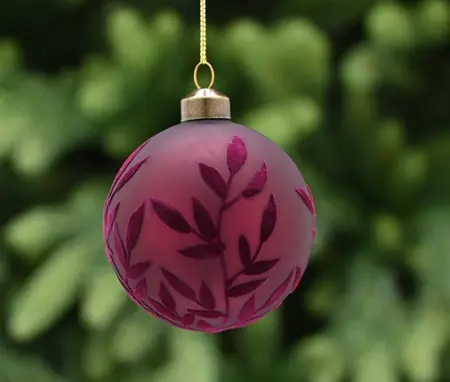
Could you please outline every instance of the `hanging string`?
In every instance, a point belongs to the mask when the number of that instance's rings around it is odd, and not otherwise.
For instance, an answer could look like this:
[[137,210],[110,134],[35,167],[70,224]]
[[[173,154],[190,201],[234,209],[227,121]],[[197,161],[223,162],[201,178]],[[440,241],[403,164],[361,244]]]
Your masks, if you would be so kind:
[[206,0],[200,0],[200,64],[204,64],[203,65],[207,64],[207,38],[206,34],[207,30],[206,17]]
[[194,81],[197,88],[201,90],[198,80],[198,71],[201,65],[205,65],[209,68],[211,75],[211,80],[208,88],[211,88],[213,86],[215,79],[215,73],[212,65],[208,62],[207,57],[207,29],[206,6],[206,0],[200,0],[200,61],[196,66],[194,70]]

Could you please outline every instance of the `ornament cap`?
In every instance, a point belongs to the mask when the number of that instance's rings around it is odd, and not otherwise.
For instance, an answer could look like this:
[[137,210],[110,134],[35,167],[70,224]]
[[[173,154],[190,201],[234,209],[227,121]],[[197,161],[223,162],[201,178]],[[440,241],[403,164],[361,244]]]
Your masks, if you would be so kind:
[[211,119],[231,119],[230,104],[230,99],[225,95],[214,89],[206,88],[198,89],[181,100],[181,122],[185,122],[194,120]]

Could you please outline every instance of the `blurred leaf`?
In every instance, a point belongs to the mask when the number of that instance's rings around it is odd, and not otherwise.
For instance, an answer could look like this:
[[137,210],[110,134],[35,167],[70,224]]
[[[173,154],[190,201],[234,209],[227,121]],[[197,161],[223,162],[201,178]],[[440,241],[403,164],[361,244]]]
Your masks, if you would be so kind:
[[360,355],[356,362],[356,366],[353,372],[353,382],[377,382],[381,381],[386,382],[400,382],[400,376],[397,370],[396,352],[388,345],[384,342],[374,342],[370,348]]
[[5,239],[8,245],[15,250],[29,262],[34,262],[40,259],[40,256],[54,244],[59,239],[70,233],[69,218],[65,209],[60,206],[55,207],[43,206],[39,206],[29,210],[13,219],[5,229]]
[[120,362],[126,363],[137,362],[149,351],[154,350],[158,340],[165,329],[162,322],[156,320],[141,308],[133,307],[129,309],[131,313],[120,323],[116,330],[112,340],[112,354],[114,358]]
[[130,8],[121,7],[117,7],[109,14],[108,25],[108,35],[115,55],[121,66],[135,75],[149,68],[152,63],[152,58],[156,56],[155,44],[150,34],[148,25],[136,11]]
[[321,121],[321,111],[315,102],[309,99],[292,99],[267,105],[249,113],[245,118],[245,124],[265,135],[281,146],[286,149],[292,148],[293,144],[308,137],[320,127]]
[[155,375],[155,381],[160,382],[184,382],[188,375],[190,380],[198,382],[206,382],[217,381],[219,376],[219,356],[217,347],[215,345],[214,337],[210,335],[180,330],[181,329],[173,329],[171,334],[171,348],[172,358],[168,366]]
[[95,380],[99,380],[107,376],[112,369],[114,364],[111,356],[109,338],[108,333],[104,333],[94,332],[89,335],[83,353],[83,368],[87,376]]
[[391,353],[390,358],[399,351],[401,338],[404,331],[404,313],[399,294],[390,273],[378,266],[370,259],[375,258],[375,254],[365,251],[357,253],[357,260],[353,260],[353,264],[347,270],[348,274],[345,294],[340,299],[340,303],[337,308],[337,312],[333,315],[334,321],[334,331],[342,347],[346,349],[345,354],[347,362],[360,369],[354,364],[361,354],[369,354],[374,345],[380,343],[380,348],[374,350],[374,357],[381,359],[376,361],[384,364],[383,350],[386,343]]
[[297,381],[300,375],[302,381],[315,382],[340,382],[345,373],[344,363],[344,359],[337,343],[334,338],[324,335],[319,335],[305,340],[299,343],[291,354],[289,361],[289,371],[291,376],[290,380]]
[[279,309],[270,313],[259,321],[239,331],[238,343],[239,353],[245,357],[246,363],[248,368],[258,372],[258,374],[264,375],[270,372],[271,365],[278,356],[281,349],[281,322],[280,311]]
[[89,276],[89,280],[86,284],[86,289],[84,297],[82,301],[81,312],[84,322],[93,329],[99,330],[103,330],[110,326],[110,325],[120,312],[126,301],[126,295],[121,286],[114,271],[107,261],[105,256],[104,262],[107,263],[102,267],[95,267]]
[[14,296],[8,319],[8,330],[11,336],[18,342],[26,342],[35,338],[52,326],[70,307],[74,301],[83,277],[83,273],[88,266],[89,257],[93,255],[91,251],[91,243],[83,238],[79,238],[66,244],[51,255],[49,259],[37,269]]
[[412,316],[409,329],[405,334],[403,350],[404,368],[405,372],[412,382],[428,382],[437,381],[440,375],[439,370],[441,358],[450,338],[450,334],[449,329],[446,325],[450,317],[440,306],[438,309],[423,307],[417,313]]
[[367,22],[367,28],[369,37],[375,44],[382,48],[395,51],[402,51],[409,50],[414,44],[414,31],[411,16],[405,7],[398,3],[381,1],[376,4],[368,15]]

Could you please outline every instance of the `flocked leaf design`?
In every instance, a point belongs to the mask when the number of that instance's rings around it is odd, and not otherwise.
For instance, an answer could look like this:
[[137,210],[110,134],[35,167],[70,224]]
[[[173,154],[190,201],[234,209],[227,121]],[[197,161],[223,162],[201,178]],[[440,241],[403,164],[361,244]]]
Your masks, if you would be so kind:
[[155,212],[162,222],[172,229],[180,233],[190,233],[191,229],[189,224],[180,212],[175,209],[167,204],[158,200],[151,198],[152,205]]
[[218,311],[212,310],[188,310],[193,314],[194,314],[199,317],[213,319],[222,318],[226,317],[226,314]]
[[236,136],[232,138],[232,142],[228,144],[227,153],[227,165],[231,175],[235,175],[241,168],[245,164],[247,157],[247,151],[244,141],[239,137]]
[[199,295],[199,299],[202,306],[209,310],[213,310],[215,308],[216,304],[215,298],[212,292],[205,282],[202,282],[202,284]]
[[295,274],[295,279],[292,290],[293,291],[297,288],[301,280],[303,273],[303,271],[301,267],[299,266],[297,266]]
[[247,320],[252,317],[255,312],[255,294],[253,294],[247,301],[242,308],[238,315],[238,321],[242,322]]
[[272,260],[258,261],[245,268],[244,273],[247,275],[260,275],[265,273],[272,269],[277,263],[278,263],[279,259],[274,259]]
[[227,290],[227,296],[230,297],[239,297],[247,294],[252,292],[261,285],[268,279],[265,278],[263,279],[258,279],[251,281],[242,283],[232,287]]
[[199,329],[208,331],[213,330],[217,330],[212,325],[207,322],[203,320],[199,320],[201,321],[198,321],[197,326]]
[[265,309],[280,301],[280,300],[284,295],[291,282],[293,276],[293,272],[291,272],[287,278],[275,291],[269,298],[267,301],[259,310],[260,311]]
[[247,199],[257,195],[258,194],[263,190],[267,180],[267,167],[265,162],[263,162],[260,169],[253,177],[250,182],[242,193],[242,196]]
[[[111,196],[115,190],[117,184],[121,178],[123,174],[127,171],[128,166],[134,159],[137,155],[146,145],[148,141],[146,141],[139,146],[126,160],[123,164],[113,182],[113,184],[109,193],[109,196]],[[148,159],[150,157],[146,157],[144,161]]]
[[171,311],[175,311],[176,309],[176,304],[175,300],[166,286],[163,282],[160,282],[159,294],[159,298],[164,306]]
[[127,252],[129,255],[135,247],[138,241],[141,232],[145,211],[145,201],[131,214],[127,227],[126,240],[126,246]]
[[174,312],[168,309],[168,308],[154,300],[150,300],[150,303],[153,308],[159,313],[164,316],[174,321],[179,321],[179,319],[178,315]]
[[197,227],[199,231],[206,239],[211,240],[216,237],[216,229],[213,221],[209,213],[206,209],[196,198],[192,198],[194,215],[194,219]]
[[125,247],[121,237],[120,236],[119,229],[117,224],[118,223],[114,224],[114,236],[113,240],[116,254],[120,265],[125,269],[127,268],[127,255]]
[[268,240],[272,234],[274,230],[276,222],[277,216],[277,208],[273,193],[272,195],[271,193],[268,204],[266,208],[263,213],[261,224],[260,235],[260,242],[262,243]]
[[115,221],[117,216],[118,211],[120,206],[120,202],[118,202],[114,208],[112,210],[107,216],[105,227],[105,230],[106,236],[105,238],[107,241],[110,235]]
[[315,210],[314,203],[312,198],[312,194],[310,192],[309,186],[307,186],[308,191],[306,191],[301,188],[296,188],[296,191],[300,196],[310,212],[311,212],[312,215],[315,216]]
[[250,245],[245,235],[241,235],[239,238],[239,253],[241,261],[246,268],[250,266],[251,266],[251,250]]
[[132,280],[137,279],[143,276],[149,268],[151,264],[150,262],[142,262],[135,264],[127,269],[126,274],[127,278],[132,279]]
[[166,269],[165,268],[161,268],[161,270],[164,276],[171,287],[184,297],[189,299],[192,301],[196,301],[196,295],[194,290],[190,287],[183,281],[175,275]]
[[178,251],[178,252],[187,257],[194,259],[204,260],[213,259],[219,256],[222,252],[224,248],[224,245],[220,243],[213,243],[209,244],[200,244],[185,248]]
[[118,181],[113,192],[112,191],[111,196],[116,193],[123,188],[126,183],[130,180],[146,161],[149,158],[147,157],[138,162],[134,165],[128,170],[125,173]]
[[227,198],[228,191],[228,187],[226,182],[223,178],[221,174],[214,168],[203,163],[199,163],[199,168],[201,176],[205,183],[215,192],[217,196],[224,200]]
[[133,293],[136,298],[136,299],[141,300],[147,297],[147,283],[145,278],[141,278],[143,279],[139,280],[134,289]]
[[195,320],[195,315],[191,313],[187,313],[182,317],[181,322],[183,325],[188,326],[193,324]]

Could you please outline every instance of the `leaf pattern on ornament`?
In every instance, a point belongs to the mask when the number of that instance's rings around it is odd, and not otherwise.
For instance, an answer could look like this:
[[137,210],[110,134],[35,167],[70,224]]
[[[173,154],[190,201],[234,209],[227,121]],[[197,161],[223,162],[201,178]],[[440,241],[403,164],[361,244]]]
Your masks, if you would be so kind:
[[265,282],[268,278],[264,278],[242,283],[235,286],[229,287],[227,291],[227,296],[230,297],[239,297],[248,294],[252,292]]
[[150,157],[146,157],[134,165],[128,170],[125,173],[118,181],[116,186],[114,190],[111,194],[111,197],[119,191],[124,187],[126,183],[128,183],[131,179],[141,167],[147,160]]
[[301,188],[297,188],[295,189],[296,191],[302,199],[308,209],[313,216],[315,216],[315,210],[314,203],[312,198],[312,194],[310,192],[309,186],[306,185],[308,191],[306,191]]
[[207,240],[211,240],[215,238],[217,234],[216,232],[216,228],[212,219],[209,213],[206,209],[196,198],[192,198],[194,215],[194,220],[197,227],[201,235],[203,235]]
[[161,270],[165,278],[171,287],[184,297],[192,301],[196,302],[196,295],[194,290],[190,287],[183,281],[175,275],[166,269],[165,268],[161,268]]
[[[148,141],[148,140],[143,143],[128,157],[119,170],[119,171],[114,180],[108,196],[111,196],[115,190],[116,186],[118,182],[126,171],[129,165],[136,157],[139,153],[146,145]],[[150,157],[148,157],[144,159],[146,160]]]
[[261,193],[265,186],[267,181],[267,166],[265,162],[263,162],[259,171],[255,174],[250,182],[242,193],[242,197],[245,199],[248,199]]
[[269,298],[266,302],[258,311],[264,310],[265,309],[280,301],[280,300],[284,295],[289,286],[293,276],[293,271],[292,271],[287,278],[275,291]]
[[196,316],[204,318],[215,319],[222,318],[226,317],[226,314],[218,311],[212,310],[189,310],[189,312],[190,312]]
[[105,240],[108,240],[114,225],[120,205],[120,202],[118,202],[111,212],[108,213],[105,226],[105,231],[106,235]]
[[250,182],[247,186],[242,193],[242,196],[246,199],[251,198],[257,195],[262,192],[267,181],[267,167],[265,162],[263,162],[260,169],[253,177]]
[[163,282],[160,282],[159,294],[158,296],[160,300],[165,307],[171,311],[175,311],[176,309],[176,304],[175,300],[166,286]]
[[279,261],[281,259],[274,259],[272,260],[258,261],[245,268],[244,273],[247,275],[260,275],[265,273],[272,269]]
[[303,275],[303,271],[301,266],[297,266],[296,269],[295,276],[295,280],[293,285],[292,292],[297,288],[300,282]]
[[135,299],[141,300],[147,297],[147,283],[145,278],[142,278],[136,285],[133,291],[133,295],[137,298]]
[[143,223],[145,211],[145,201],[131,214],[127,227],[126,240],[126,246],[127,252],[130,256],[132,250],[134,249],[138,241],[141,231]]
[[224,249],[224,245],[221,243],[213,243],[211,244],[200,244],[185,248],[178,251],[181,254],[185,256],[193,259],[206,260],[217,258],[221,254]]
[[127,270],[127,256],[126,249],[123,242],[121,237],[120,236],[118,225],[116,222],[114,225],[114,235],[113,239],[115,251],[117,255],[117,258],[119,262],[123,269]]
[[195,321],[195,315],[191,313],[187,313],[182,317],[181,322],[184,326],[188,326],[192,325]]
[[212,329],[213,330],[217,330],[217,329],[207,322],[203,320],[199,320],[197,324],[198,329],[203,330],[204,330],[208,331]]
[[190,225],[180,212],[166,203],[159,201],[153,198],[150,198],[153,208],[156,214],[163,223],[164,223],[170,228],[180,233],[190,233],[191,229]]
[[251,318],[255,312],[255,294],[253,294],[247,301],[242,308],[238,315],[238,320],[239,322],[243,322]]
[[228,186],[226,182],[222,176],[219,171],[214,168],[203,163],[199,163],[199,168],[201,176],[204,181],[214,192],[218,196],[223,200],[227,199],[228,191]]
[[234,176],[241,168],[245,164],[247,157],[247,151],[246,146],[242,139],[238,136],[234,136],[231,143],[229,143],[227,150],[227,165],[230,172],[231,176]]
[[177,322],[181,319],[180,318],[176,313],[168,309],[168,308],[154,300],[150,300],[150,303],[153,308],[165,318],[168,318],[176,322]]
[[127,278],[133,280],[137,279],[141,277],[146,273],[149,268],[151,264],[151,262],[141,262],[135,264],[127,269],[126,274]]
[[202,282],[202,284],[199,295],[199,299],[202,306],[209,310],[213,310],[214,309],[216,305],[216,301],[214,296],[212,292],[205,282]]
[[239,238],[239,253],[241,261],[244,267],[249,267],[252,265],[251,256],[251,250],[250,245],[245,235],[241,234]]
[[276,224],[277,214],[277,208],[273,193],[272,195],[271,193],[268,204],[266,208],[263,213],[261,224],[260,233],[260,241],[261,243],[265,242],[269,239],[273,232]]

